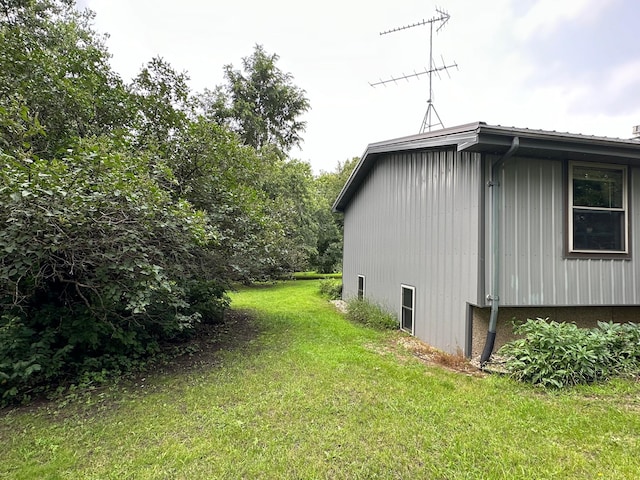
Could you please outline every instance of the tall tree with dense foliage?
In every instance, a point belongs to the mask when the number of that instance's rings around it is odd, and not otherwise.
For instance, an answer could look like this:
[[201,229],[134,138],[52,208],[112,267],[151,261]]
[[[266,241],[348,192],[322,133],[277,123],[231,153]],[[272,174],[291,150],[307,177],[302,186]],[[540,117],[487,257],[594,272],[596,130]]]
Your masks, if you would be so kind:
[[177,195],[188,200],[196,207],[206,211],[210,222],[220,233],[220,242],[217,248],[224,253],[229,278],[243,282],[280,276],[307,267],[309,257],[315,253],[316,231],[313,216],[313,178],[309,164],[285,158],[277,148],[264,148],[258,151],[252,147],[243,145],[236,134],[200,116],[177,139],[174,152],[167,161],[177,181],[173,184]]
[[344,162],[339,162],[333,172],[322,172],[315,180],[314,184],[316,191],[318,207],[315,214],[319,233],[317,239],[316,255],[312,259],[312,264],[319,272],[328,273],[341,270],[343,249],[343,231],[344,227],[343,214],[330,211],[332,206],[356,165],[359,159],[355,157]]
[[279,269],[283,272],[290,272],[303,270],[310,266],[310,259],[316,254],[317,233],[317,226],[314,219],[315,203],[312,171],[308,163],[293,159],[285,159],[275,148],[266,156],[263,148],[261,152],[268,170],[263,177],[262,188],[267,194],[268,204],[273,212],[272,216],[280,225],[281,238],[277,240]]
[[[224,68],[226,83],[213,90],[206,90],[199,98],[200,110],[207,121],[224,126],[235,132],[243,143],[255,150],[251,165],[244,164],[245,171],[254,172],[253,181],[243,185],[253,191],[255,202],[260,208],[252,208],[252,219],[263,218],[260,222],[232,222],[235,228],[242,228],[246,234],[236,236],[239,240],[232,256],[234,269],[251,278],[264,278],[308,267],[310,258],[315,255],[317,232],[313,217],[313,181],[310,166],[306,163],[287,158],[286,153],[291,147],[300,144],[306,124],[300,118],[310,107],[304,91],[294,85],[292,75],[279,69],[276,64],[279,56],[267,52],[257,44],[252,55],[242,59],[243,71],[235,70],[231,63]],[[257,231],[255,225],[263,225]]]
[[271,246],[282,230],[271,209],[267,208],[268,198],[262,187],[264,177],[269,170],[268,165],[254,148],[242,144],[236,134],[215,123],[200,117],[188,124],[187,128],[176,136],[172,152],[167,161],[175,181],[168,186],[176,197],[186,199],[192,204],[206,213],[209,222],[219,233],[219,242],[215,250],[225,259],[222,266],[228,279],[247,282],[270,275],[266,266],[280,263],[273,258]]
[[292,147],[300,144],[307,123],[299,118],[311,107],[304,91],[293,84],[291,73],[285,73],[276,66],[278,55],[267,53],[262,46],[256,45],[253,54],[242,59],[242,70],[236,70],[231,64],[224,66],[225,84],[212,91],[207,89],[201,97],[201,103],[206,116],[213,121],[228,126],[239,135],[246,144],[259,149],[267,145],[275,145],[285,153]]
[[[80,13],[76,11],[72,0],[2,0],[0,4],[0,110],[0,133],[4,150],[28,148],[33,154],[43,157],[56,155],[66,148],[69,139],[109,133],[129,127],[131,118],[127,92],[119,76],[112,71],[109,65],[109,55],[100,36],[91,29],[92,14],[87,11]],[[27,135],[25,139],[21,134],[31,131],[29,124],[37,123],[43,127],[45,135]]]
[[156,150],[158,154],[165,156],[169,155],[178,135],[188,127],[189,119],[193,117],[193,103],[191,91],[188,85],[189,77],[185,72],[176,72],[169,63],[159,57],[155,57],[144,66],[132,83],[133,101],[136,113],[135,118],[135,143],[139,148]]

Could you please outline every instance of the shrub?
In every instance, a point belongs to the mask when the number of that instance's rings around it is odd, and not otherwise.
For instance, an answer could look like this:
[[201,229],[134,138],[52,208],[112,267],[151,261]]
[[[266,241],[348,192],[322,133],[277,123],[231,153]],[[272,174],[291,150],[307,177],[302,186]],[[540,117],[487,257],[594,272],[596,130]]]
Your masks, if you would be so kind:
[[342,283],[340,280],[330,279],[324,279],[319,282],[319,290],[321,295],[332,300],[337,300],[341,299],[342,291]]
[[507,357],[506,368],[514,378],[534,384],[559,388],[567,386],[605,380],[614,376],[627,375],[636,375],[640,370],[640,329],[638,325],[630,323],[625,325],[599,322],[597,328],[588,329],[578,328],[574,323],[560,323],[539,318],[535,320],[530,319],[514,328],[515,333],[524,335],[524,338],[512,341],[503,346],[498,353]]
[[342,273],[321,273],[313,271],[307,272],[297,272],[293,273],[292,278],[295,280],[312,280],[333,279],[342,279]]
[[398,328],[398,322],[395,317],[380,305],[364,300],[356,299],[352,299],[347,302],[347,311],[346,315],[349,320],[378,330],[393,329]]
[[201,280],[196,280],[189,283],[187,300],[190,306],[188,312],[191,314],[199,314],[201,317],[201,322],[207,324],[217,324],[222,323],[225,310],[229,307],[230,299],[226,293],[227,289],[226,285],[221,282],[211,280],[207,281]]
[[0,404],[22,399],[29,391],[88,372],[126,368],[131,362],[157,352],[159,341],[185,335],[203,316],[190,301],[196,302],[206,315],[216,314],[216,302],[224,304],[223,291],[214,291],[212,283],[190,291],[215,266],[212,251],[214,234],[200,212],[196,212],[187,202],[175,201],[156,183],[145,158],[133,158],[109,152],[109,145],[80,145],[60,160],[20,159],[7,155],[0,156],[0,276]]
[[631,322],[624,324],[609,322],[598,322],[598,330],[605,340],[608,349],[611,353],[611,369],[614,374],[621,375],[637,375],[640,371],[640,325]]

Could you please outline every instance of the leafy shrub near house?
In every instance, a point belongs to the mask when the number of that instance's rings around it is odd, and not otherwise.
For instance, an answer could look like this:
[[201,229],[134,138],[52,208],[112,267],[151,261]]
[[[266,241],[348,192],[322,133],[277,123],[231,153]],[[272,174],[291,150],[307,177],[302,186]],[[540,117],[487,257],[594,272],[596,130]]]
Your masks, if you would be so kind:
[[342,282],[339,280],[329,278],[319,281],[319,290],[321,295],[331,300],[337,300],[341,299],[342,293]]
[[395,317],[381,306],[363,299],[352,299],[347,302],[347,310],[346,315],[349,320],[378,330],[393,329],[398,328],[398,322]]
[[560,323],[539,318],[534,320],[530,319],[514,328],[515,332],[525,337],[503,345],[498,353],[507,357],[506,368],[514,378],[529,383],[556,388],[605,380],[617,376],[635,376],[640,374],[640,325],[629,323],[625,324],[598,322],[598,327],[589,329],[581,328],[572,323]]

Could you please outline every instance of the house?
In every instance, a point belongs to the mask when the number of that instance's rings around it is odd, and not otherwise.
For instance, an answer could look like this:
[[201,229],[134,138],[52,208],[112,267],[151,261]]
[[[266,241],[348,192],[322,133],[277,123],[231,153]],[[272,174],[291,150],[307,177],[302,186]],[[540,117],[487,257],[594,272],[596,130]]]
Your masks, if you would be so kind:
[[592,326],[597,321],[640,321],[640,141],[488,125],[481,122],[370,144],[334,203],[334,211],[344,212],[343,297],[361,296],[397,313],[401,329],[447,352],[486,356],[512,336],[512,320],[540,317]]

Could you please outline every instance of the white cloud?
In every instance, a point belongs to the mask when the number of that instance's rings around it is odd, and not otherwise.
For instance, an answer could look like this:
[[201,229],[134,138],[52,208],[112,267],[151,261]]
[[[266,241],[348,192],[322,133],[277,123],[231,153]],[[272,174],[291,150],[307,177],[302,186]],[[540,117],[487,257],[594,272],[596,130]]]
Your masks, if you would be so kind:
[[589,21],[594,21],[602,10],[609,7],[614,0],[538,0],[528,11],[524,16],[518,19],[515,23],[515,34],[521,40],[529,40],[536,36],[547,36],[556,30],[562,27],[564,23],[578,20]]
[[606,78],[604,86],[604,90],[610,94],[614,94],[630,87],[638,87],[640,82],[640,59],[636,59],[617,66],[609,72]]

